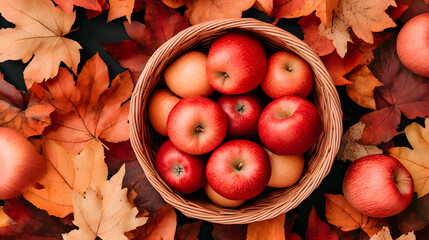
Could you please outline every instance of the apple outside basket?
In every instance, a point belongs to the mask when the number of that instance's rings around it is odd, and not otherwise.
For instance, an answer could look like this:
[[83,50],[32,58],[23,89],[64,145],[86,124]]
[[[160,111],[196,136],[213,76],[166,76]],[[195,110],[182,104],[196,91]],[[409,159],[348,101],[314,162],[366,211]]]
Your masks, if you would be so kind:
[[[138,160],[147,178],[154,188],[158,191],[165,201],[183,213],[187,217],[223,224],[244,224],[273,218],[296,207],[314,191],[329,172],[339,148],[342,132],[342,114],[339,97],[332,80],[323,63],[310,47],[292,34],[271,24],[262,22],[255,19],[238,18],[238,19],[216,20],[192,26],[180,32],[161,46],[150,58],[140,76],[133,92],[131,100],[130,121],[130,139]],[[295,53],[308,62],[314,73],[315,84],[309,99],[314,102],[320,113],[323,123],[323,130],[315,145],[306,154],[307,164],[299,181],[293,186],[282,189],[267,188],[255,198],[248,200],[238,208],[226,208],[213,204],[205,195],[203,190],[190,196],[177,193],[166,184],[157,172],[154,164],[157,150],[166,138],[155,132],[148,120],[147,105],[152,92],[164,85],[163,72],[170,63],[189,50],[197,49],[207,51],[211,44],[216,38],[233,29],[239,29],[251,34],[259,39],[268,51],[287,50]]]

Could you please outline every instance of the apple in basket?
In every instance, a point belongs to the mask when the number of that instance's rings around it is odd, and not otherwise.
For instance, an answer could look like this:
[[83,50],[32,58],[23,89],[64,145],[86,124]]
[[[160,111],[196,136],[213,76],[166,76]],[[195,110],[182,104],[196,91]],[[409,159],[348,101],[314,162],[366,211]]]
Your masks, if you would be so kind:
[[243,139],[236,139],[225,142],[212,152],[207,163],[206,170],[206,174],[207,182],[214,191],[224,197],[231,200],[246,200],[255,197],[263,191],[269,180],[271,173],[271,169],[270,162],[267,155],[261,146],[252,141]]
[[155,130],[155,131],[164,136],[167,136],[167,122],[168,116],[171,110],[180,99],[180,98],[173,93],[167,88],[162,88],[155,91],[152,95],[149,100],[148,107],[148,119],[151,125]]
[[298,155],[302,154],[311,148],[316,142],[322,131],[322,125],[321,118],[317,109],[314,104],[304,98],[296,96],[285,96],[270,102],[263,110],[259,119],[258,128],[258,132],[261,142],[272,152],[278,155]]
[[209,50],[206,69],[208,80],[215,90],[221,93],[229,95],[245,93],[250,91],[258,86],[262,81],[265,75],[267,67],[267,58],[265,50],[260,41],[250,34],[240,31],[232,31],[221,36],[214,41]]

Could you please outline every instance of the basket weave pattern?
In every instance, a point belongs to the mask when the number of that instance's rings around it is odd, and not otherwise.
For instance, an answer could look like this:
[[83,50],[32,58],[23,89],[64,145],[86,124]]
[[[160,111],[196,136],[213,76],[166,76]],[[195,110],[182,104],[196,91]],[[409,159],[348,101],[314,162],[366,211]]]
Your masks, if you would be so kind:
[[[320,58],[313,52],[311,48],[292,34],[270,24],[253,19],[240,18],[208,22],[190,27],[177,34],[160,47],[151,57],[147,63],[135,87],[131,100],[130,120],[131,138],[131,143],[141,166],[148,180],[167,202],[188,217],[200,219],[211,222],[225,224],[244,224],[273,218],[296,207],[317,188],[325,176],[329,173],[339,147],[342,134],[342,115],[339,97],[332,80]],[[147,105],[151,93],[163,84],[162,74],[167,66],[185,52],[194,49],[207,49],[217,37],[232,29],[239,29],[247,32],[258,38],[267,48],[275,51],[280,50],[287,50],[295,53],[308,62],[314,72],[315,82],[312,93],[314,102],[320,113],[323,123],[323,130],[317,142],[306,156],[308,163],[301,178],[297,184],[291,187],[283,189],[274,189],[268,188],[255,198],[247,201],[241,206],[234,209],[224,208],[212,203],[202,194],[186,198],[171,189],[162,179],[155,169],[154,163],[157,150],[164,139],[153,130],[149,123],[147,113]]]

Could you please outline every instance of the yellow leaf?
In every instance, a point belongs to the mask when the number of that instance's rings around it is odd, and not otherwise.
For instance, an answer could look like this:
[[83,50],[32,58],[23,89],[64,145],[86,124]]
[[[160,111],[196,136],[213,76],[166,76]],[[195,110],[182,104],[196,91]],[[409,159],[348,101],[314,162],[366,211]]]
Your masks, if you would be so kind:
[[[370,238],[370,240],[393,240],[389,229],[387,226],[383,226],[383,228],[377,233]],[[395,240],[416,240],[416,237],[414,233],[412,232],[408,232],[410,233],[403,234],[398,238]]]
[[371,72],[366,65],[361,65],[356,68],[348,74],[348,79],[354,84],[349,84],[346,86],[346,90],[349,97],[360,106],[374,110],[376,110],[376,105],[374,97],[374,88],[378,87],[383,85]]
[[276,239],[280,240],[285,239],[284,225],[285,221],[286,214],[284,213],[272,219],[252,223],[248,224],[247,233],[247,240],[265,240]]
[[108,15],[108,19],[107,20],[108,22],[121,17],[126,16],[127,20],[131,25],[131,15],[133,11],[134,7],[134,4],[135,0],[109,0],[110,8]]
[[325,194],[326,202],[325,208],[326,214],[326,218],[328,222],[338,227],[343,231],[350,231],[358,229],[361,229],[367,233],[370,237],[375,234],[381,230],[381,226],[378,226],[382,219],[374,218],[364,215],[359,212],[349,204],[343,196],[338,194]]
[[347,42],[352,42],[350,31],[353,31],[356,36],[366,42],[370,43],[374,43],[373,32],[380,32],[387,28],[393,27],[397,26],[385,11],[390,6],[396,6],[396,2],[393,0],[381,1],[365,0],[361,1],[353,0],[340,0],[334,14],[333,19],[329,27],[325,27],[322,23],[319,27],[319,31],[320,35],[323,35],[332,40],[335,47],[336,47],[338,54],[342,57],[344,57],[347,50]]
[[122,187],[122,183],[125,172],[125,166],[122,166],[120,170],[109,180],[104,179],[105,183],[104,188],[99,192],[90,186],[86,190],[83,197],[79,192],[73,191],[74,220],[73,222],[79,229],[63,235],[64,240],[74,240],[95,239],[97,236],[104,240],[112,239],[117,240],[127,240],[125,233],[135,229],[139,226],[144,225],[148,218],[144,217],[137,218],[138,210],[136,207],[132,207],[127,198],[127,189]]
[[32,186],[24,190],[23,196],[34,205],[45,210],[51,215],[59,217],[64,217],[73,212],[73,191],[83,194],[86,188],[90,187],[96,191],[100,191],[104,186],[108,173],[107,166],[104,161],[104,149],[101,143],[94,140],[90,142],[88,146],[77,156],[71,154],[52,140],[45,140],[43,145],[44,156],[47,164],[47,174],[38,182],[43,188]]
[[24,0],[0,0],[0,12],[4,18],[15,24],[15,28],[8,28],[0,30],[0,62],[8,60],[21,60],[25,63],[30,61],[24,71],[24,79],[28,89],[31,87],[33,82],[41,82],[57,75],[60,63],[64,62],[72,71],[76,72],[80,57],[79,49],[82,49],[78,43],[63,36],[68,34],[75,20],[75,13],[71,14],[67,14],[53,4],[52,0],[34,0],[30,1]]
[[412,149],[405,147],[395,147],[388,150],[390,155],[398,159],[410,172],[413,178],[414,182],[414,191],[418,194],[418,198],[419,198],[429,193],[429,161],[426,159],[429,155],[429,128],[426,127],[429,126],[429,117],[425,121],[426,128],[422,127],[417,123],[413,123],[409,125],[405,128],[405,132],[406,136],[412,147]]
[[242,12],[250,8],[255,4],[255,0],[242,0],[238,1],[222,0],[215,0],[217,1],[209,0],[197,0],[193,1],[187,1],[186,5],[188,9],[186,10],[185,14],[189,19],[190,24],[193,25],[211,20],[233,18],[241,18]]

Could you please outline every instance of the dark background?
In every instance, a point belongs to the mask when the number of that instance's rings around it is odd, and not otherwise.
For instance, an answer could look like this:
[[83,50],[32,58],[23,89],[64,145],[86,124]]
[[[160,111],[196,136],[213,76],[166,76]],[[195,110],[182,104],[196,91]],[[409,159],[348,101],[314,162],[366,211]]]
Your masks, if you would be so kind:
[[[107,23],[107,12],[93,19],[87,19],[84,9],[77,9],[77,17],[71,33],[66,36],[79,42],[83,48],[81,51],[81,60],[78,71],[78,73],[86,61],[88,59],[98,52],[107,65],[109,69],[110,78],[112,79],[118,74],[125,71],[114,58],[105,51],[102,43],[120,42],[129,39],[122,23],[123,19],[118,19]],[[319,217],[323,220],[326,220],[324,214],[325,199],[323,194],[328,193],[338,194],[342,193],[341,184],[346,169],[350,163],[346,163],[341,161],[335,161],[329,174],[312,194],[295,209],[290,212],[299,214],[291,231],[298,233],[301,237],[305,237],[305,233],[307,226],[307,221],[310,210],[314,205]],[[345,91],[345,87],[337,87],[341,100],[344,117],[343,118],[344,130],[346,130],[352,125],[356,123],[369,110],[361,107],[349,99]],[[19,61],[7,61],[0,64],[0,70],[4,75],[5,80],[13,84],[17,89],[26,90],[23,78],[23,71],[26,65]],[[303,40],[303,34],[298,24],[296,23],[298,19],[280,19],[276,26],[285,29]],[[267,22],[273,22],[274,19],[268,17],[263,13],[253,8],[243,13],[243,17],[252,17]],[[211,235],[212,225],[206,222],[203,222],[200,235],[200,239],[212,239]],[[190,219],[177,212],[178,216],[178,226],[191,222],[196,221],[196,219]],[[132,20],[137,21],[144,22],[144,11],[132,14]],[[9,27],[15,26],[4,19],[4,18],[0,17],[0,28]],[[184,9],[178,9],[183,13]],[[403,122],[405,127],[408,124]]]

